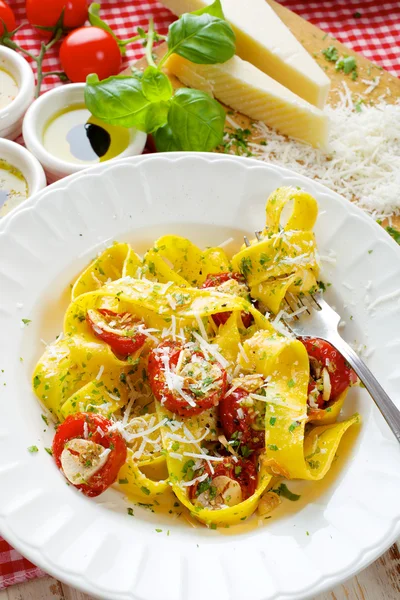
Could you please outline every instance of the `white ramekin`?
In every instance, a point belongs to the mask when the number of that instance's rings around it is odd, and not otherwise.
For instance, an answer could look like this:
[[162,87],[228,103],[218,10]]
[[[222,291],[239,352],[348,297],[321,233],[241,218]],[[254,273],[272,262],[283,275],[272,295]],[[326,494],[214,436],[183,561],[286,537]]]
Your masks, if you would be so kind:
[[5,139],[0,139],[0,159],[5,161],[12,166],[16,167],[26,179],[28,187],[28,197],[38,192],[46,186],[46,179],[44,171],[38,160],[25,148],[15,142]]
[[18,87],[18,92],[16,98],[8,105],[0,110],[0,137],[14,140],[21,134],[22,122],[26,111],[34,98],[35,82],[33,72],[28,62],[20,55],[15,51],[0,45],[0,67],[9,72],[14,78]]
[[[36,157],[44,168],[49,182],[53,182],[66,176],[89,168],[91,164],[78,164],[65,161],[49,153],[43,144],[43,134],[46,125],[53,115],[68,106],[84,103],[84,83],[74,83],[57,87],[45,93],[31,105],[26,113],[23,124],[23,135],[26,146]],[[126,150],[111,160],[116,160],[130,156],[141,154],[145,146],[147,134],[131,128],[131,140]]]

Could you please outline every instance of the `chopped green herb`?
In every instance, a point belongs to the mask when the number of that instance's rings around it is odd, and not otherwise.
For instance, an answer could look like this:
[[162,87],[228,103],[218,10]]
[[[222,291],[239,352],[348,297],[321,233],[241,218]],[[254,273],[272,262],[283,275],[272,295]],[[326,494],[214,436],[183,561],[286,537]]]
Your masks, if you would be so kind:
[[156,528],[155,530],[157,533],[162,532],[162,529]]
[[271,426],[274,426],[276,422],[276,417],[270,417],[269,422]]
[[122,478],[124,479],[119,479],[118,482],[120,485],[124,484],[128,484],[129,482],[127,478]]
[[215,530],[217,529],[217,525],[215,523],[211,523],[210,526],[211,529]]
[[399,244],[400,244],[400,231],[390,226],[388,226],[387,225],[386,230],[393,239]]
[[287,383],[287,384],[289,388],[293,388],[295,385],[295,381],[292,379],[290,379]]
[[39,451],[37,446],[33,445],[27,448],[30,453],[37,453]]
[[133,516],[134,516],[134,513],[133,508],[129,507],[128,506],[127,511],[128,515]]
[[240,269],[241,273],[245,276],[251,274],[252,268],[252,260],[248,257],[243,257],[240,262]]
[[339,55],[337,49],[332,45],[327,48],[323,50],[322,49],[322,53],[326,59],[330,62],[335,62],[339,59]]
[[48,424],[48,420],[46,416],[42,414],[41,413],[41,417],[43,421],[44,421],[47,426]]
[[268,444],[268,448],[272,451],[278,451],[278,447],[274,444]]
[[53,452],[51,448],[46,447],[44,448],[47,453],[51,456],[53,455]]
[[342,57],[336,62],[335,69],[339,71],[343,71],[346,74],[348,74],[355,70],[356,70],[357,66],[356,59],[352,56],[344,56],[346,57]]
[[33,380],[33,384],[35,389],[40,385],[41,381],[39,376],[37,375],[36,375]]
[[272,491],[285,498],[291,501],[298,501],[301,496],[294,493],[290,491],[284,483],[281,483],[276,489],[272,490]]
[[27,325],[32,322],[30,319],[23,318],[22,321],[23,324],[26,325]]
[[174,441],[172,445],[172,449],[175,453],[178,449],[179,451],[180,446],[179,442],[175,441],[175,443]]
[[144,486],[142,486],[141,489],[142,492],[147,495],[150,495],[150,490]]
[[295,421],[288,427],[290,428],[288,428],[290,432],[293,432],[300,424],[299,422]]

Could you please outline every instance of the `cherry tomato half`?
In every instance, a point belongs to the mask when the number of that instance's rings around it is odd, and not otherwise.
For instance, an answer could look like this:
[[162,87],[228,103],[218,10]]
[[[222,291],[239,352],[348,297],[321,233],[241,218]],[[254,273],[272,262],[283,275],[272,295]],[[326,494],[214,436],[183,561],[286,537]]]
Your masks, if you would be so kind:
[[85,82],[88,75],[94,73],[102,80],[119,73],[121,66],[121,54],[117,43],[110,33],[94,26],[78,28],[67,35],[61,45],[60,52],[60,59],[62,67],[69,79],[73,82]]
[[[222,498],[218,498],[218,496],[223,496],[223,488],[221,491],[220,486],[213,485],[217,478],[226,477],[235,482],[239,483],[242,494],[241,501],[243,502],[255,492],[257,484],[257,473],[254,461],[250,459],[239,458],[235,461],[233,456],[225,457],[222,462],[213,462],[214,473],[211,473],[210,465],[206,465],[203,472],[208,473],[208,478],[201,482],[194,483],[189,489],[189,496],[192,500],[196,500],[199,496],[205,492],[207,496],[207,501],[212,505],[214,501],[224,503]],[[194,476],[198,476],[198,472],[194,472]]]
[[[327,341],[317,338],[308,337],[300,340],[305,347],[310,358],[310,379],[308,393],[311,394],[314,392],[315,398],[315,402],[319,408],[323,408],[325,402],[334,401],[350,385],[357,381],[357,377],[354,372],[347,364],[342,355],[330,344]],[[317,395],[315,391],[317,387],[317,380],[323,380],[323,376],[322,372],[324,368],[328,371],[331,389],[329,399],[324,400],[321,392]]]
[[4,30],[3,21],[5,24],[8,32],[13,31],[16,27],[16,22],[15,17],[13,11],[4,1],[0,0],[0,35],[4,34]]
[[[73,29],[84,24],[88,14],[88,7],[87,0],[26,0],[26,11],[28,20],[33,26],[46,27],[55,27],[60,17],[64,9],[63,24],[64,29]],[[52,33],[39,28],[38,31],[43,37],[51,37]]]
[[223,431],[228,441],[234,439],[240,442],[240,444],[246,446],[251,449],[259,449],[264,447],[265,443],[265,431],[255,429],[254,427],[257,417],[256,411],[252,407],[242,406],[242,402],[248,398],[249,392],[242,388],[238,387],[223,397],[219,404],[219,416]]
[[106,463],[83,484],[74,485],[79,489],[87,496],[94,497],[102,493],[116,481],[120,469],[125,462],[127,454],[126,445],[121,435],[117,432],[109,432],[111,422],[100,415],[89,413],[77,413],[67,417],[67,418],[58,428],[54,438],[52,448],[55,461],[59,469],[62,470],[62,454],[68,441],[76,439],[87,439],[96,444],[100,445],[106,449],[110,449]]
[[207,360],[203,353],[187,349],[179,343],[171,342],[164,342],[150,352],[148,364],[148,373],[150,386],[155,398],[165,406],[168,410],[181,416],[192,416],[217,405],[226,392],[227,373],[218,362]]
[[86,320],[94,335],[108,344],[115,353],[125,356],[133,353],[140,349],[144,344],[146,340],[146,336],[137,329],[137,325],[141,322],[133,315],[127,312],[119,313],[106,309],[88,309],[86,316]]
[[[224,273],[209,274],[203,284],[201,288],[216,288],[217,290],[225,293],[234,293],[234,289],[230,292],[228,286],[222,285],[229,281],[235,281],[242,286],[246,286],[247,289],[244,277],[240,273],[222,272]],[[231,312],[223,312],[212,315],[213,320],[217,326],[225,324],[231,315]],[[249,327],[253,321],[253,317],[250,313],[242,312],[241,315],[242,321],[245,328]]]

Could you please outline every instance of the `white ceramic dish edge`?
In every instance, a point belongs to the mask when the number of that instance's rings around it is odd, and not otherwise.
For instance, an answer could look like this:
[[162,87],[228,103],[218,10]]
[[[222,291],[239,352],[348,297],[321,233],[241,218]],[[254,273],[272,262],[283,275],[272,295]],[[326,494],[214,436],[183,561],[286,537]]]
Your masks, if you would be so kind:
[[0,137],[14,140],[21,134],[23,118],[29,106],[34,101],[34,92],[35,84],[33,72],[27,60],[21,56],[15,51],[0,45],[0,65],[8,71],[15,79],[19,89],[16,98],[7,106],[0,110]]
[[[23,123],[23,135],[26,146],[43,166],[50,184],[66,176],[88,169],[90,165],[71,163],[63,160],[51,154],[44,146],[42,141],[43,131],[50,118],[59,111],[71,105],[84,103],[84,83],[75,83],[58,86],[47,92],[34,102],[27,111]],[[147,137],[145,133],[131,129],[130,133],[131,137],[128,147],[112,161],[141,154],[145,146]]]

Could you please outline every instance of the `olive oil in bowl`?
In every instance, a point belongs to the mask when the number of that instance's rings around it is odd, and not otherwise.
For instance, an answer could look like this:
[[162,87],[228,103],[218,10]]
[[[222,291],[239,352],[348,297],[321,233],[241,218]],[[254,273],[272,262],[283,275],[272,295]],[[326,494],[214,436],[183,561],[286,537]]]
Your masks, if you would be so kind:
[[54,156],[68,163],[93,165],[116,157],[126,150],[130,142],[130,131],[122,127],[107,124],[92,116],[83,103],[67,106],[67,107],[53,115],[44,128],[43,139],[43,144],[46,150]]

